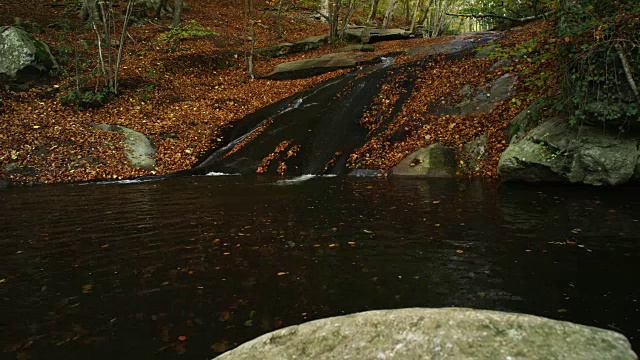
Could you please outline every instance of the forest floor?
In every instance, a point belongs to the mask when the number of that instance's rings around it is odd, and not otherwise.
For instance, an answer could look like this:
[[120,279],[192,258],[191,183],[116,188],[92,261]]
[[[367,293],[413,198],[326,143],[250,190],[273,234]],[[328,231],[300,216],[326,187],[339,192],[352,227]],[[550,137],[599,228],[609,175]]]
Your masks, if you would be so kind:
[[[130,28],[131,41],[127,43],[121,71],[121,91],[118,97],[98,108],[81,110],[60,101],[82,80],[90,89],[96,81],[94,75],[99,61],[95,51],[82,46],[93,39],[93,34],[78,20],[75,9],[63,6],[51,6],[51,0],[33,0],[28,8],[16,1],[0,4],[0,24],[12,24],[15,17],[45,26],[57,22],[70,25],[66,30],[50,28],[37,36],[50,45],[61,66],[57,76],[43,80],[27,91],[19,91],[8,84],[0,84],[0,180],[24,184],[119,179],[169,173],[193,167],[213,148],[229,140],[221,138],[222,130],[247,114],[347,71],[341,70],[305,79],[278,81],[248,78],[245,65],[241,2],[234,0],[219,0],[214,7],[206,0],[191,0],[183,15],[184,22],[193,20],[211,29],[216,34],[180,41],[173,50],[160,36],[169,30],[170,16]],[[429,139],[441,141],[448,145],[456,146],[478,134],[489,132],[492,149],[480,174],[494,176],[498,156],[506,145],[502,130],[506,123],[536,96],[546,91],[549,86],[518,85],[525,96],[518,103],[506,102],[485,116],[439,122],[438,126],[411,125],[408,119],[423,116],[416,113],[428,103],[456,101],[455,94],[466,82],[478,83],[501,74],[486,72],[494,59],[478,59],[452,66],[441,62],[425,77],[394,126],[414,127],[408,139],[391,147],[373,143],[360,150],[368,155],[367,167],[388,168]],[[261,47],[327,33],[327,26],[313,19],[310,10],[300,9],[283,13],[283,37],[278,39],[275,23],[275,12],[257,2],[261,25],[256,27],[256,46]],[[101,123],[121,125],[147,135],[156,145],[156,166],[154,172],[128,167],[121,135],[94,129],[91,125]],[[334,52],[343,45],[328,45],[317,50],[274,59],[256,59],[256,74],[264,74],[280,63]],[[506,38],[501,46],[513,48],[546,30],[546,23],[538,23]],[[409,47],[443,40],[443,38],[394,41],[376,44],[376,54],[381,55]],[[531,66],[525,59],[514,67]],[[552,66],[549,62],[537,64],[540,68]],[[396,96],[391,88],[384,95]]]

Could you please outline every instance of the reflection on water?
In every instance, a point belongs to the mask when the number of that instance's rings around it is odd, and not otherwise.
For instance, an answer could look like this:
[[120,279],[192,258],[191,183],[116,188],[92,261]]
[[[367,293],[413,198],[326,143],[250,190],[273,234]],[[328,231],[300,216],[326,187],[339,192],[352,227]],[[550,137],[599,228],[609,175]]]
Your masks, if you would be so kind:
[[372,309],[457,306],[523,312],[621,331],[630,338],[637,352],[640,345],[640,274],[640,190],[515,186],[500,186],[476,181],[315,178],[291,184],[227,176],[175,178],[166,181],[112,185],[60,185],[0,190],[0,304],[2,308],[3,356],[39,359],[133,358],[142,359],[175,358],[206,359],[265,332],[314,319]]

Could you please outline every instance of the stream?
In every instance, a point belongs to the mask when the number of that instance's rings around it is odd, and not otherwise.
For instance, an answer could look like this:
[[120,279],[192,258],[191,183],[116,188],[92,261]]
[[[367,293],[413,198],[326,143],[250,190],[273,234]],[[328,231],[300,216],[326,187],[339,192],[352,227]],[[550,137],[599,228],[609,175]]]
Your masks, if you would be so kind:
[[0,191],[0,327],[3,333],[2,358],[35,359],[176,359],[207,359],[266,332],[315,319],[375,309],[414,307],[466,307],[521,312],[619,331],[628,337],[637,353],[640,346],[640,188],[601,189],[557,186],[501,185],[479,180],[395,179],[316,176],[293,178],[230,176],[190,176],[143,182],[14,187]]

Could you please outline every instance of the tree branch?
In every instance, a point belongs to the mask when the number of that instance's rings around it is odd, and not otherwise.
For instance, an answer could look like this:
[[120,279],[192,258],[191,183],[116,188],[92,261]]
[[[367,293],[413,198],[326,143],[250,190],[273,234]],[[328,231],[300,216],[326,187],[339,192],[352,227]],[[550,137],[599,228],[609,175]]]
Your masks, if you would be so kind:
[[622,46],[618,42],[615,46],[620,59],[621,59],[624,71],[628,82],[635,96],[638,103],[640,104],[640,93],[632,75],[631,68],[630,64],[629,64],[628,60],[624,54]]
[[446,15],[451,16],[456,16],[474,18],[478,19],[489,18],[494,18],[508,20],[515,22],[526,22],[548,17],[556,12],[553,10],[548,12],[534,16],[519,18],[504,16],[493,14],[466,14],[450,13],[446,13]]

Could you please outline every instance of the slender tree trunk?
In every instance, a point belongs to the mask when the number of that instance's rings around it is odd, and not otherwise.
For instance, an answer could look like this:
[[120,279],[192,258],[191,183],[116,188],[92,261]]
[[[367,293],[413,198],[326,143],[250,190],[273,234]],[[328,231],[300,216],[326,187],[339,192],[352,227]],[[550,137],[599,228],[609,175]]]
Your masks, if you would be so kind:
[[375,20],[377,13],[378,6],[379,4],[379,0],[373,0],[372,3],[371,9],[369,15],[367,19],[367,22],[372,22],[372,20]]
[[277,10],[276,25],[278,36],[278,38],[282,38],[283,34],[281,22],[281,17],[284,0],[280,0]]
[[[323,16],[321,20],[323,22],[327,21],[325,17],[329,17],[330,9],[330,0],[322,0],[321,3],[321,5],[320,12]],[[332,2],[334,1],[336,0],[332,0]]]
[[[255,37],[253,13],[253,0],[244,0],[244,13],[245,27],[244,31],[245,45],[245,59],[247,63],[248,74],[251,79],[255,78],[254,73],[254,66],[253,62],[255,46]],[[247,42],[249,42],[249,47],[247,50]]]
[[358,1],[359,0],[348,0],[347,5],[347,13],[343,20],[341,28],[339,34],[339,39],[342,40],[347,27],[348,23],[356,8]]
[[339,13],[341,5],[341,0],[334,0],[329,3],[328,11],[329,17],[329,27],[330,25],[329,33],[329,37],[331,42],[335,42],[338,38],[339,18]]
[[407,24],[409,23],[411,14],[410,13],[410,1],[408,0],[404,0],[404,10],[405,24]]
[[420,6],[421,0],[415,0],[412,19],[409,32],[412,33],[414,31],[417,18],[418,10]]
[[396,0],[389,0],[388,2],[386,11],[382,26],[383,29],[386,29],[388,27],[392,20],[396,4]]
[[172,27],[174,28],[178,26],[180,24],[181,20],[181,16],[183,8],[183,0],[175,0],[174,3],[174,15]]

